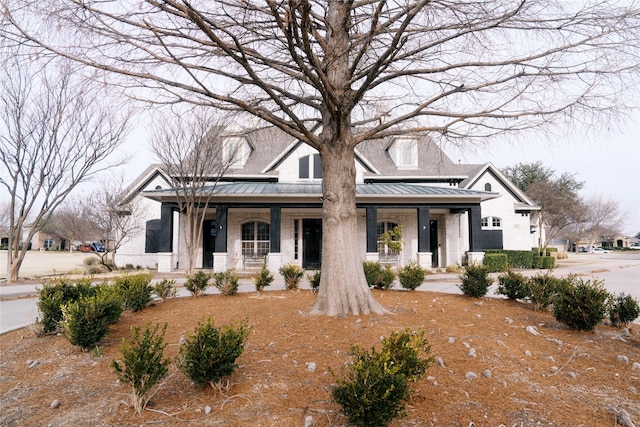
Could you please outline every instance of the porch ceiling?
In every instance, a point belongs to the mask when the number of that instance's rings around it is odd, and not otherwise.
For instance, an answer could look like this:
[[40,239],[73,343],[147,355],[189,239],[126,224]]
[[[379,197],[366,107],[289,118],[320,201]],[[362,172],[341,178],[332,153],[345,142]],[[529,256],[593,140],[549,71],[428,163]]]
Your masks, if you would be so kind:
[[[365,184],[356,184],[357,202],[393,201],[400,202],[445,202],[462,201],[468,203],[478,203],[482,201],[500,197],[498,193],[487,192],[448,187],[431,186],[422,184],[404,183],[369,183]],[[257,182],[222,182],[214,186],[203,187],[203,192],[213,192],[215,200],[244,201],[273,201],[277,199],[283,199],[287,201],[293,199],[310,199],[317,200],[322,197],[322,188],[321,183],[279,183]],[[142,193],[145,197],[159,201],[175,201],[175,193],[172,189],[146,191]]]

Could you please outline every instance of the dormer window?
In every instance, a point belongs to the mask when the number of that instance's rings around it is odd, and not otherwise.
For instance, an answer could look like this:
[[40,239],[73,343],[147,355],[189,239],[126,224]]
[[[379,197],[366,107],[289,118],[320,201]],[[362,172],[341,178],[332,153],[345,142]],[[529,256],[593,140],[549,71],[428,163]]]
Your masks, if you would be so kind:
[[492,187],[490,183],[485,183],[484,190],[488,192],[491,192],[492,191]]
[[389,153],[398,169],[413,169],[418,167],[418,147],[417,140],[414,138],[405,137],[395,139],[392,145],[389,149]]
[[307,180],[316,179],[322,179],[322,170],[321,159],[319,154],[313,154],[305,156],[299,158],[299,178]]
[[224,154],[225,162],[229,163],[229,167],[244,167],[251,152],[251,147],[244,137],[226,137],[224,140]]

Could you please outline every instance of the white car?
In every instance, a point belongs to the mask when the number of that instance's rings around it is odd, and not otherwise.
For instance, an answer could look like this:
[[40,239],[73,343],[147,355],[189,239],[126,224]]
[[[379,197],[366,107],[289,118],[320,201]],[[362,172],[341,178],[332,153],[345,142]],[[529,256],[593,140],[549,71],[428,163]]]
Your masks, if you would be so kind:
[[609,251],[605,249],[598,247],[594,247],[596,248],[592,248],[591,253],[609,253]]

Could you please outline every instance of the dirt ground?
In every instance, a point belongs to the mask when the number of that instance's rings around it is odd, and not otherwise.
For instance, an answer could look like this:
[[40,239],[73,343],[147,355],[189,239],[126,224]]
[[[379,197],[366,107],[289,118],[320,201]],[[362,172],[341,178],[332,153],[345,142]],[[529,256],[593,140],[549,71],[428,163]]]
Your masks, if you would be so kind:
[[[312,417],[316,426],[344,426],[346,422],[337,404],[331,402],[330,389],[335,380],[329,370],[336,372],[350,359],[348,349],[353,342],[369,349],[394,330],[423,328],[434,354],[442,358],[445,367],[434,364],[423,379],[417,382],[404,419],[395,420],[391,426],[616,426],[615,408],[627,410],[636,424],[640,423],[640,370],[632,364],[640,361],[640,328],[636,323],[627,329],[601,325],[593,332],[577,332],[564,328],[548,313],[533,311],[527,304],[494,298],[473,299],[458,295],[403,291],[374,291],[376,297],[393,315],[332,318],[307,315],[316,295],[305,290],[297,292],[275,291],[228,296],[209,295],[156,302],[139,313],[126,312],[101,345],[99,352],[83,352],[69,344],[62,336],[37,337],[31,328],[20,329],[0,336],[0,426],[183,426],[305,426],[305,418]],[[119,346],[131,326],[144,326],[147,322],[166,323],[167,356],[177,356],[180,338],[191,333],[198,322],[211,315],[219,326],[247,318],[252,328],[248,343],[226,394],[193,385],[172,364],[170,377],[163,382],[142,415],[135,415],[129,404],[129,386],[119,383],[110,365],[120,354]],[[49,406],[56,398],[62,403],[55,410]],[[465,377],[470,371],[478,375],[474,380]],[[526,331],[531,325],[539,335]],[[317,370],[308,369],[312,361]],[[627,356],[628,364],[618,357]]]

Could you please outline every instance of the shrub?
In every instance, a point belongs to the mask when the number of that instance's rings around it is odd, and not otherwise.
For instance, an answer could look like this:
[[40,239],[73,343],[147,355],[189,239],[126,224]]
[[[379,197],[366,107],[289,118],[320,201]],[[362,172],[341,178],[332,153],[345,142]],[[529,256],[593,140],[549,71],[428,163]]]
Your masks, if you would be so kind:
[[445,271],[448,273],[461,273],[465,270],[459,265],[455,264],[451,264],[451,265],[446,266]]
[[37,304],[38,309],[41,317],[37,322],[41,324],[43,333],[48,334],[56,331],[59,323],[63,318],[62,306],[71,301],[75,301],[84,296],[92,295],[96,292],[92,287],[89,279],[80,281],[74,284],[65,278],[61,278],[49,283],[45,283],[41,289],[38,289],[39,298]]
[[88,257],[83,260],[83,265],[86,267],[94,266],[100,264],[100,260],[96,257],[92,256],[90,257]]
[[502,272],[507,271],[509,265],[508,262],[508,256],[505,254],[485,254],[483,262],[484,266],[488,269],[489,272]]
[[76,301],[72,301],[62,307],[63,317],[62,324],[64,328],[64,334],[70,343],[79,347],[84,350],[90,349],[96,346],[107,334],[110,317],[106,310],[108,306],[100,297],[94,296],[84,297]]
[[122,296],[119,290],[116,286],[105,283],[100,284],[95,287],[96,292],[95,294],[99,303],[100,303],[101,309],[108,323],[110,324],[118,322],[122,313],[124,310],[124,304]]
[[311,288],[313,292],[318,292],[320,284],[321,275],[321,271],[320,270],[316,270],[306,276],[308,281],[309,281]]
[[398,278],[401,285],[404,289],[414,290],[418,287],[424,282],[426,271],[423,267],[416,263],[417,262],[412,261],[407,265],[401,268],[398,273]]
[[509,268],[532,268],[534,264],[533,261],[534,253],[537,249],[532,250],[534,251],[516,250],[486,250],[485,253],[488,254],[506,254],[508,259],[507,260]]
[[528,280],[526,277],[519,273],[509,270],[505,273],[498,276],[499,284],[496,294],[503,295],[512,300],[523,299],[529,297],[529,288],[527,284]]
[[247,320],[236,324],[236,327],[230,326],[225,326],[221,328],[215,327],[212,319],[208,317],[207,321],[202,321],[196,326],[194,334],[189,336],[180,347],[180,368],[190,380],[199,385],[209,384],[213,387],[221,388],[221,380],[232,374],[236,367],[236,360],[243,352],[250,330]]
[[286,289],[291,290],[297,290],[299,286],[300,281],[304,275],[304,271],[299,265],[293,264],[287,264],[280,267],[279,272],[283,277],[285,282]]
[[626,295],[622,293],[612,298],[609,311],[609,317],[613,326],[621,326],[634,321],[640,314],[640,306],[637,300],[630,295]]
[[135,312],[142,310],[151,300],[154,289],[150,284],[151,280],[151,274],[142,273],[141,274],[129,275],[124,275],[115,279],[114,283],[116,287],[121,293],[124,303],[125,309],[129,309]]
[[393,286],[393,282],[395,278],[395,274],[387,263],[383,269],[381,264],[377,261],[365,261],[363,264],[364,274],[369,287],[375,287],[373,288],[388,290]]
[[177,289],[173,286],[175,286],[175,280],[165,278],[159,281],[153,286],[153,290],[156,295],[164,301],[167,299],[177,297]]
[[142,334],[139,327],[131,327],[131,335],[127,341],[123,338],[121,346],[122,362],[112,360],[112,366],[121,382],[130,384],[133,390],[131,396],[133,406],[138,415],[145,408],[150,398],[149,393],[156,384],[167,376],[170,359],[163,359],[165,346],[164,339],[167,323],[161,329],[157,323],[152,329],[148,322]]
[[552,303],[558,291],[558,289],[565,285],[561,284],[561,279],[556,278],[548,273],[543,274],[539,274],[528,279],[527,283],[528,291],[528,297],[533,306],[533,310],[547,310]]
[[265,262],[262,267],[258,275],[252,279],[253,282],[258,292],[262,291],[265,287],[270,286],[274,279],[273,275],[267,267]]
[[478,298],[485,296],[488,291],[488,289],[492,282],[489,276],[489,272],[487,267],[477,264],[473,264],[466,267],[464,273],[460,277],[462,283],[458,287],[464,294],[471,297]]
[[233,295],[237,293],[238,289],[238,278],[232,269],[225,272],[214,273],[213,278],[215,287],[224,295]]
[[387,426],[394,419],[405,415],[406,400],[410,395],[410,383],[421,377],[432,362],[432,358],[420,358],[430,352],[422,331],[415,334],[408,331],[395,333],[382,341],[382,349],[379,353],[374,347],[367,351],[354,344],[351,349],[354,359],[352,363],[342,367],[341,374],[331,392],[333,400],[340,405],[349,423],[356,426],[369,427]]
[[570,286],[567,286],[558,293],[554,300],[553,311],[554,316],[557,320],[573,329],[584,330],[591,330],[604,319],[607,313],[607,301],[611,295],[604,289],[602,281],[592,280],[585,281],[580,278]]
[[187,279],[185,283],[185,287],[194,297],[199,295],[204,292],[204,291],[208,285],[212,275],[202,270],[200,270],[195,273],[191,275],[187,275]]

